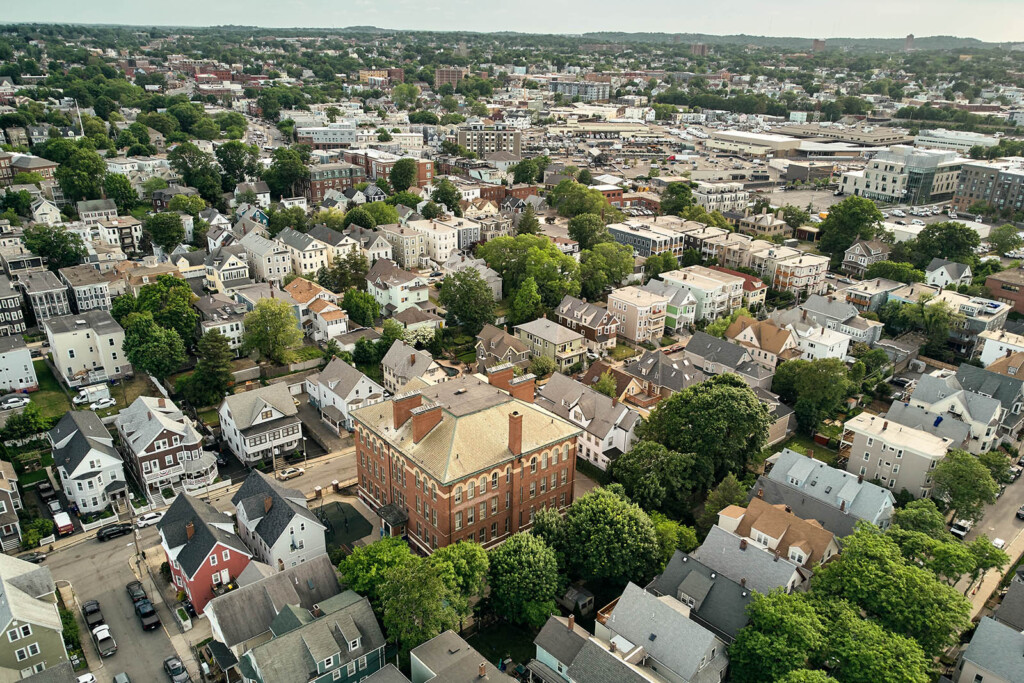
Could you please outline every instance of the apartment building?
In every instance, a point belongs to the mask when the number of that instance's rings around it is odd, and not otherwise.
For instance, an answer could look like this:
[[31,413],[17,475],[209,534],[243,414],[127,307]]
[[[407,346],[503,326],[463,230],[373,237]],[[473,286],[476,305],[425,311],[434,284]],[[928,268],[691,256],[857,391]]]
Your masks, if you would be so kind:
[[366,170],[361,166],[350,163],[339,162],[335,163],[314,165],[310,167],[308,180],[303,183],[303,194],[310,203],[321,203],[328,191],[333,190],[343,192],[366,180]]
[[54,359],[53,363],[65,384],[71,388],[131,376],[133,371],[123,351],[124,331],[108,312],[100,309],[94,309],[81,313],[50,318],[41,323]]
[[454,88],[461,80],[469,75],[469,69],[462,67],[441,67],[434,70],[434,89],[437,90],[443,85],[449,84]]
[[843,193],[883,202],[917,204],[941,201],[951,199],[956,191],[963,166],[968,161],[954,151],[916,148],[905,145],[894,145],[889,148],[878,152],[867,164],[863,170],[850,171],[843,174],[839,185]]
[[[351,223],[345,232],[345,236],[353,240],[362,253],[371,264],[380,259],[394,260],[392,246],[382,235],[379,231],[366,229]],[[331,245],[331,241],[322,234],[317,232],[317,227],[309,233]]]
[[23,507],[23,502],[18,486],[18,478],[12,463],[5,461],[0,461],[0,546],[4,553],[13,553],[20,549],[22,544],[22,535],[18,513]]
[[308,234],[299,232],[291,228],[286,228],[279,233],[276,239],[287,248],[291,257],[292,272],[300,276],[314,275],[322,268],[327,268],[331,265],[329,257],[329,250],[327,244]]
[[309,508],[304,492],[286,487],[258,470],[252,470],[230,500],[235,508],[238,536],[252,554],[253,558],[271,567],[277,572],[296,566],[326,554],[325,526]]
[[973,356],[981,333],[997,331],[1003,328],[1011,308],[1009,304],[980,297],[974,297],[928,285],[915,283],[893,291],[889,295],[889,299],[907,303],[915,303],[928,296],[928,305],[934,305],[943,300],[954,311],[963,316],[963,322],[950,328],[950,342],[958,352],[969,357]]
[[745,348],[753,361],[773,371],[780,363],[800,358],[802,353],[797,344],[796,335],[788,329],[778,326],[772,319],[757,320],[741,315],[726,330],[725,337]]
[[71,311],[67,288],[56,275],[49,271],[26,272],[20,275],[19,280],[29,306],[38,325],[51,318],[64,315],[68,315]]
[[758,214],[752,213],[751,209],[745,208],[743,217],[738,219],[737,226],[740,232],[762,238],[777,238],[791,235],[793,230],[783,218],[781,209],[773,213],[764,209]]
[[870,267],[873,263],[888,260],[890,252],[890,246],[878,240],[866,240],[858,239],[845,251],[842,266],[844,272],[858,278],[863,278]]
[[1019,313],[1024,313],[1024,270],[1018,269],[1012,269],[990,274],[986,279],[985,286],[989,291],[993,299],[1000,302],[1011,306],[1013,311]]
[[979,345],[976,356],[986,369],[995,362],[1024,351],[1024,335],[1002,330],[981,332],[979,336]]
[[684,250],[684,238],[683,234],[674,230],[652,223],[629,220],[623,223],[609,224],[607,228],[611,236],[616,242],[631,247],[635,254],[643,258],[647,258],[654,254],[669,252],[677,257],[681,256]]
[[667,298],[665,322],[665,333],[687,334],[695,322],[696,308],[696,299],[690,291],[657,279],[653,279],[640,287],[644,291]]
[[0,275],[0,336],[21,335],[26,329],[22,307],[22,296],[13,286],[9,278],[5,275]]
[[764,278],[770,281],[773,289],[805,296],[824,293],[827,289],[826,276],[830,262],[828,257],[805,253],[795,248],[772,246],[755,252],[751,256],[751,267]]
[[465,539],[490,547],[514,533],[529,528],[538,509],[562,510],[573,501],[574,460],[580,428],[533,405],[533,377],[527,374],[508,394],[474,377],[463,377],[396,396],[388,401],[354,411],[359,497],[382,517],[384,534],[406,534],[411,544],[425,554]]
[[200,336],[215,329],[228,340],[229,346],[236,356],[241,352],[244,335],[244,315],[246,311],[246,307],[222,294],[218,293],[202,297],[193,302],[193,306],[199,311],[201,318],[199,324],[199,330]]
[[579,98],[579,101],[586,102],[602,101],[609,100],[611,95],[611,83],[605,83],[586,81],[572,81],[552,80],[549,84],[550,93],[560,94],[569,99]]
[[355,120],[344,120],[329,123],[325,126],[304,126],[295,128],[296,141],[300,144],[307,144],[314,150],[324,150],[339,149],[353,146],[356,142],[357,127]]
[[117,218],[117,207],[115,203],[112,199],[99,199],[95,200],[87,200],[79,201],[76,206],[79,217],[79,219],[85,223],[99,222],[105,220],[112,220]]
[[458,127],[457,136],[458,144],[474,152],[481,158],[496,152],[508,152],[521,157],[521,139],[522,133],[519,129],[503,124],[495,124],[487,125],[479,123],[466,125]]
[[1004,409],[997,398],[965,389],[954,374],[939,370],[936,374],[924,374],[917,382],[909,400],[910,405],[918,407],[940,415],[948,415],[947,419],[954,419],[968,425],[970,429],[970,436],[965,449],[977,455],[989,451],[1000,444],[999,429],[1006,417]]
[[606,308],[566,295],[554,312],[556,323],[583,334],[588,351],[601,352],[615,347],[619,323],[617,318]]
[[421,259],[426,257],[426,236],[424,232],[395,224],[389,224],[378,227],[379,233],[391,246],[394,261],[403,268],[419,268],[421,264]]
[[745,190],[742,183],[734,182],[717,183],[697,182],[696,187],[692,191],[694,202],[709,212],[718,211],[722,213],[731,212],[743,212],[747,207],[749,200],[749,192]]
[[299,449],[302,436],[302,424],[292,397],[286,384],[280,383],[241,393],[227,396],[222,402],[218,410],[223,438],[235,456],[242,462],[250,465],[259,461],[275,460],[279,456]]
[[48,433],[53,455],[55,472],[59,477],[62,489],[70,503],[76,505],[82,513],[99,512],[107,508],[116,500],[126,497],[128,487],[125,477],[122,459],[114,446],[112,437],[96,413],[88,410],[72,410],[64,415]]
[[31,391],[38,389],[39,385],[31,354],[22,335],[0,336],[0,391],[5,393]]
[[903,287],[904,283],[884,278],[876,278],[869,280],[862,280],[846,287],[843,291],[846,302],[855,307],[858,312],[877,312],[882,305],[888,300],[889,293]]
[[71,293],[71,301],[75,312],[82,312],[95,309],[109,310],[111,306],[111,298],[109,288],[110,280],[102,275],[98,270],[90,265],[80,265],[63,268],[58,271],[60,278]]
[[447,261],[452,254],[458,249],[459,237],[457,230],[441,221],[431,220],[416,220],[407,222],[407,228],[424,234],[425,256],[439,266]]
[[[132,255],[138,254],[140,250],[140,245],[143,234],[142,221],[131,216],[114,216],[114,217],[96,221],[101,237],[108,245],[120,247],[125,254]],[[191,228],[186,229],[186,239],[190,238]],[[191,217],[184,216],[183,223],[187,217],[191,222]]]
[[951,204],[956,211],[966,212],[971,205],[977,202],[983,202],[1000,211],[1008,210],[1014,212],[1020,212],[1024,206],[1024,157],[1008,157],[991,161],[965,161],[956,188]]
[[729,315],[742,305],[745,279],[701,266],[692,266],[686,268],[662,273],[660,277],[665,282],[688,291],[696,300],[695,319],[712,321],[724,315]]
[[0,602],[5,606],[0,615],[0,628],[6,637],[0,640],[0,666],[8,673],[9,680],[28,679],[59,681],[75,680],[63,636],[63,626],[58,605],[57,587],[49,569],[8,555],[0,554]]
[[578,363],[582,363],[586,349],[583,335],[545,318],[541,318],[516,326],[514,332],[515,337],[528,347],[532,356],[545,356],[554,361],[557,370],[565,372]]
[[709,266],[709,269],[744,279],[743,290],[743,306],[752,311],[756,311],[765,303],[768,287],[761,279],[750,274],[737,271],[721,266]]
[[649,341],[657,344],[664,335],[667,309],[669,297],[649,290],[634,286],[630,286],[615,290],[608,295],[608,311],[619,321],[618,334],[635,343]]
[[283,243],[268,239],[254,232],[250,232],[238,242],[244,249],[252,276],[256,280],[262,282],[280,283],[292,270],[292,258],[290,250]]
[[367,179],[375,180],[379,178],[389,178],[391,170],[396,162],[403,158],[413,159],[417,165],[417,178],[414,184],[419,188],[431,184],[434,177],[434,166],[432,160],[409,156],[405,157],[374,149],[355,149],[343,151],[344,161],[362,167]]
[[936,466],[943,460],[950,449],[958,447],[951,438],[937,435],[921,429],[904,425],[877,415],[862,413],[846,421],[840,445],[840,457],[848,458],[846,470],[867,480],[879,480],[882,486],[897,492],[905,489],[916,498],[930,497],[933,487],[932,474]]
[[[306,234],[310,237],[320,241],[327,246],[327,259],[329,264],[334,264],[338,259],[346,257],[350,253],[360,251],[360,243],[350,235],[329,228],[325,225],[318,225],[309,229]],[[367,258],[371,262],[376,259]]]

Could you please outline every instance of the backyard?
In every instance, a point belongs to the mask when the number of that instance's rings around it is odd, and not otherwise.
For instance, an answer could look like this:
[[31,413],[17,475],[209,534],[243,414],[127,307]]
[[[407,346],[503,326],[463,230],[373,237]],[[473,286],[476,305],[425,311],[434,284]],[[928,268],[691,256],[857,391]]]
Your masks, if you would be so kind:
[[830,465],[834,465],[838,456],[838,452],[826,446],[816,442],[810,437],[804,434],[797,433],[784,442],[769,447],[763,450],[757,459],[760,464],[770,456],[787,448],[806,455],[813,451],[813,457],[818,460]]
[[33,363],[39,386],[38,390],[31,394],[32,403],[38,407],[43,417],[59,418],[71,409],[71,401],[59,382],[44,359],[36,359]]
[[350,552],[356,541],[370,535],[373,531],[373,527],[351,504],[340,502],[331,502],[315,508],[314,511],[326,526],[326,543],[329,549],[334,548],[342,548]]
[[516,663],[525,664],[536,656],[536,648],[533,642],[534,634],[515,625],[503,621],[499,621],[483,628],[475,634],[467,638],[467,642],[479,652],[483,657],[496,666],[506,657],[510,657]]

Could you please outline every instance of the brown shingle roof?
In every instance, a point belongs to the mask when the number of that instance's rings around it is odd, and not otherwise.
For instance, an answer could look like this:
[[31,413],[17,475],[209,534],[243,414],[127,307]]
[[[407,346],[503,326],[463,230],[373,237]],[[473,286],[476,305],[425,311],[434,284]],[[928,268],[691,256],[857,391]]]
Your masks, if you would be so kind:
[[758,498],[753,498],[748,505],[738,526],[736,532],[740,537],[753,538],[756,530],[779,541],[776,550],[788,558],[790,547],[797,547],[807,555],[804,566],[812,567],[824,561],[829,548],[835,541],[834,535],[825,529],[815,520],[805,520],[786,510],[786,505],[772,505]]

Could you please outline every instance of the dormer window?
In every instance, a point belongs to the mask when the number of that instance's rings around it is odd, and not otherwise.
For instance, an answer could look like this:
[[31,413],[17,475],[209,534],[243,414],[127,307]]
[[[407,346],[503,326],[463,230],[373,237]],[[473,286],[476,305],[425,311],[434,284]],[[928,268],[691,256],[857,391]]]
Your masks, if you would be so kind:
[[269,419],[273,416],[273,411],[271,410],[266,410],[261,412],[261,419]]
[[353,651],[359,648],[360,646],[361,639],[358,638],[354,640],[348,642],[349,647],[349,651]]

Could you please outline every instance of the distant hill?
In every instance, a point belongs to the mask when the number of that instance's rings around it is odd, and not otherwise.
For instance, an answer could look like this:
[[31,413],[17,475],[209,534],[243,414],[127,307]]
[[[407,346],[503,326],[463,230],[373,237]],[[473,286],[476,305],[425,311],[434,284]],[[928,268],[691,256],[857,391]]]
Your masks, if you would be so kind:
[[[667,33],[646,33],[593,32],[580,34],[581,39],[588,41],[623,43],[637,42],[648,43],[681,43],[730,44],[751,45],[789,49],[808,49],[813,38],[803,37],[785,37],[755,36],[743,34],[719,35],[688,33],[671,34]],[[952,36],[915,37],[914,46],[918,49],[931,50],[997,47],[996,43],[988,43],[972,38],[964,38]],[[896,50],[903,48],[904,38],[828,38],[826,43],[828,47],[882,50]]]

